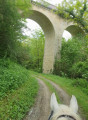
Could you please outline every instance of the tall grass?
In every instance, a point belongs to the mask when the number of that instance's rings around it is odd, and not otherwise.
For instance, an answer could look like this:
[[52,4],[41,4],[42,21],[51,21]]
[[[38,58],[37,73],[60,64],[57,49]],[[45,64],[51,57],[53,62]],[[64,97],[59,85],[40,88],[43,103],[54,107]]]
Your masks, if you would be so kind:
[[31,76],[29,72],[29,71],[17,64],[8,59],[7,60],[1,59],[0,62],[0,120],[22,120],[22,119],[32,106],[34,103],[35,99],[38,89],[38,85],[37,80],[36,80],[32,77]]

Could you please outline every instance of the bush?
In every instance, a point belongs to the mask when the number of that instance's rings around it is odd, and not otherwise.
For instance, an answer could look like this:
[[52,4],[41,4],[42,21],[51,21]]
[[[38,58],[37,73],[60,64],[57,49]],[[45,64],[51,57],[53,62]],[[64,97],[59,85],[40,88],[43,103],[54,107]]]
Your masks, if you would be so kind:
[[73,79],[72,85],[78,87],[80,87],[81,90],[88,95],[88,81],[84,79],[75,79],[74,81]]
[[70,69],[72,77],[77,78],[84,78],[88,80],[88,62],[87,61],[83,62],[80,61],[80,62],[73,64],[72,68]]
[[82,78],[86,79],[88,82],[88,71],[85,72],[87,73],[83,73]]
[[60,75],[60,76],[67,77],[66,71],[64,70],[66,70],[65,67],[65,63],[64,65],[62,60],[55,60],[54,69],[53,74]]
[[70,38],[67,42],[64,38],[62,41],[61,56],[61,60],[56,60],[55,63],[54,67],[54,71],[53,73],[58,75],[63,76],[74,78],[83,78],[87,80],[88,80],[88,36],[85,36],[79,35],[75,37],[74,36],[71,40]]
[[15,0],[11,1],[13,0],[0,0],[0,57],[9,56],[14,53],[16,42],[18,40],[22,38],[22,33],[21,29],[24,25],[21,21],[21,17],[17,10],[15,3]]

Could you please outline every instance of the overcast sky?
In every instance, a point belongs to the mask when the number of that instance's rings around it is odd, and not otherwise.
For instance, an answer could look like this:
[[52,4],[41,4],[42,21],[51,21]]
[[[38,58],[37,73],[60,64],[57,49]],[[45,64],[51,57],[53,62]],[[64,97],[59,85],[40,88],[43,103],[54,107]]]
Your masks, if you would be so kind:
[[[29,28],[24,30],[24,32],[25,34],[28,35],[28,36],[32,34],[35,29],[41,29],[41,27],[39,26],[39,24],[36,23],[35,21],[29,19],[26,19],[27,22],[26,24],[28,28]],[[62,2],[62,0],[44,0],[54,5],[57,5]],[[71,34],[66,31],[64,31],[63,36],[64,38],[68,39],[68,38],[71,38]],[[34,1],[37,1],[37,0]],[[39,0],[38,1],[39,1]],[[30,29],[30,30],[29,30]]]
[[[57,5],[63,1],[64,0],[43,0],[46,1],[54,5]],[[38,1],[37,0],[34,0],[34,1]],[[38,0],[39,1],[40,1],[42,0]]]

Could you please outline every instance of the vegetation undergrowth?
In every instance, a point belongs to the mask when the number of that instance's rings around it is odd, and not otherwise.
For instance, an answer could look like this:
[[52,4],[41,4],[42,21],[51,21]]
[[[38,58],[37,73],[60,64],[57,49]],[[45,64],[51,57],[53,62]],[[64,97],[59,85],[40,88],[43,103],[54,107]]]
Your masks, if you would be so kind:
[[0,120],[22,120],[22,119],[25,115],[27,111],[29,111],[30,108],[33,104],[35,100],[35,97],[37,93],[38,89],[38,85],[37,80],[32,77],[31,76],[29,72],[29,71],[17,64],[8,59],[9,60],[0,59]]
[[88,118],[88,106],[87,108],[88,102],[88,95],[84,92],[82,90],[83,87],[74,86],[73,83],[74,85],[74,80],[73,79],[69,79],[64,77],[61,77],[56,75],[52,75],[48,74],[50,75],[36,73],[31,71],[32,74],[36,74],[38,76],[42,76],[52,81],[57,84],[59,84],[71,97],[72,94],[76,96],[78,101],[78,103],[80,107],[81,111],[81,114],[83,117],[84,115],[87,120]]
[[26,53],[22,55],[22,51],[21,54],[21,56],[19,60],[22,65],[23,65],[28,69],[30,69],[37,72],[42,72],[43,60],[44,53],[44,49],[45,39],[43,31],[39,29],[40,30],[35,30],[33,34],[32,32],[32,36],[30,38],[28,37],[22,41],[24,42],[21,44],[27,48],[30,48],[26,50],[25,49],[24,47],[25,52]]
[[78,35],[74,37],[73,37],[67,41],[64,38],[62,41],[61,55],[61,59],[60,60],[56,59],[54,67],[54,69],[53,73],[60,76],[72,78],[79,78],[86,79],[88,82],[88,37],[86,36],[84,36],[80,34]]

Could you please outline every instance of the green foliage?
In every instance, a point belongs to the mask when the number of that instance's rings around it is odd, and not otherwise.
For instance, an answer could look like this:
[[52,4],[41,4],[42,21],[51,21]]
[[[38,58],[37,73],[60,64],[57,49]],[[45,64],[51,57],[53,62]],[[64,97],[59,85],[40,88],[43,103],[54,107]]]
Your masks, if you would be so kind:
[[49,5],[49,3],[44,0],[38,0],[35,2],[36,1],[32,1],[34,2],[38,5],[45,7],[48,7]]
[[56,13],[62,17],[70,20],[74,22],[75,23],[76,23],[84,30],[86,31],[84,32],[88,32],[88,14],[87,16],[88,12],[88,4],[87,0],[73,0],[75,1],[67,0],[63,0],[63,2],[62,3],[58,5],[58,9]]
[[67,41],[63,40],[62,43],[61,56],[61,60],[56,60],[55,64],[54,73],[54,74],[58,74],[58,75],[71,77],[76,78],[84,78],[88,80],[88,71],[87,73],[88,69],[88,46],[87,48],[88,44],[88,38],[85,36],[77,35],[79,36],[74,37],[71,39]]
[[2,57],[6,55],[7,56],[9,56],[13,51],[15,47],[15,43],[17,39],[19,39],[21,35],[21,31],[22,23],[20,21],[20,17],[15,6],[13,5],[12,4],[11,0],[10,1],[6,0],[1,0],[0,3],[0,57]]
[[6,96],[8,92],[12,92],[14,90],[18,88],[27,80],[29,75],[28,74],[28,73],[26,69],[22,69],[22,67],[17,65],[16,63],[12,62],[8,59],[8,60],[1,59],[0,62],[0,100],[1,98]]
[[29,60],[27,61],[29,61],[27,65],[25,66],[29,69],[32,69],[39,72],[42,72],[43,59],[44,53],[44,46],[45,40],[43,32],[41,30],[37,30],[32,34],[32,38],[27,39],[22,43],[25,44],[28,46],[29,46],[30,50],[29,48]]
[[[13,1],[11,0],[0,0],[0,57],[8,57],[12,56],[11,57],[15,55],[16,45],[17,43],[18,45],[18,40],[19,42],[22,38],[23,37],[22,32],[22,27],[26,27],[25,26],[22,21],[24,19],[22,19],[20,14],[19,14],[17,9],[17,5],[18,5],[18,7],[20,2],[20,7],[24,9],[25,4],[28,4],[24,2],[27,2],[26,1],[26,0],[25,1],[21,0],[16,0],[18,1],[14,0]],[[28,10],[28,7],[27,8]],[[24,5],[23,4],[24,3]]]
[[88,81],[87,81],[84,79],[75,79],[74,81],[73,79],[72,85],[80,88],[84,93],[88,95]]
[[16,45],[15,49],[14,54],[12,54],[11,53],[10,58],[20,64],[28,69],[32,69],[39,72],[42,72],[43,59],[44,53],[44,45],[45,41],[44,34],[41,30],[37,30],[33,33],[31,38],[26,36],[23,37],[23,39],[17,42]]
[[32,64],[31,63],[32,66],[31,67],[35,68],[33,69],[38,69],[41,73],[42,71],[43,60],[44,52],[44,46],[45,40],[43,32],[40,30],[38,31],[36,31],[34,35],[33,33],[33,40],[32,38],[30,46],[31,50],[30,48],[30,53],[32,57],[32,62],[31,60]]
[[34,103],[36,95],[38,91],[38,84],[37,80],[36,80],[32,77],[31,76],[29,71],[19,65],[18,65],[10,60],[2,60],[4,59],[0,60],[0,120],[22,120],[26,114],[32,106]]
[[19,43],[16,47],[15,54],[13,59],[16,61],[18,62],[16,63],[18,63],[27,68],[29,68],[26,66],[28,66],[30,59],[30,49],[29,45],[25,44],[21,42],[19,42]]
[[27,16],[28,18],[28,15],[32,12],[29,10],[31,7],[31,0],[15,0],[15,5],[18,9],[19,11],[22,15],[23,16],[26,18]]
[[82,62],[80,61],[76,63],[72,66],[71,70],[73,74],[72,73],[72,77],[77,78],[83,78],[88,80],[88,61]]

